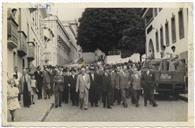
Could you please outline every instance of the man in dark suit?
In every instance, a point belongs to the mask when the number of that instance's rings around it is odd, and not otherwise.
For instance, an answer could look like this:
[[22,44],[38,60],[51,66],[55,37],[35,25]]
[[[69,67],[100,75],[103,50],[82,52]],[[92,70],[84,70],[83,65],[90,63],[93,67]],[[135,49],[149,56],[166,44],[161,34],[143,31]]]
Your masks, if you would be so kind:
[[70,82],[70,74],[69,69],[66,68],[64,71],[64,86],[63,99],[66,104],[68,104],[69,98]]
[[111,99],[112,94],[111,90],[112,90],[111,82],[111,78],[108,67],[105,67],[105,70],[102,81],[103,82],[102,87],[102,92],[103,90],[102,95],[103,106],[104,108],[107,107],[109,109],[113,108],[111,107],[112,97]]
[[95,68],[94,77],[94,83],[93,81],[94,88],[93,86],[94,90],[94,94],[93,92],[94,96],[94,102],[96,107],[98,107],[98,103],[101,97],[102,89],[102,85],[103,71],[99,71],[101,70],[97,67]]
[[95,78],[94,67],[90,67],[90,73],[89,74],[90,80],[91,84],[90,82],[89,96],[89,100],[90,102],[92,107],[96,104],[95,101],[95,88],[96,84],[95,81],[96,83]]
[[76,83],[77,79],[76,70],[75,69],[71,69],[71,74],[69,78],[71,79],[69,79],[70,85],[70,95],[72,102],[72,106],[76,106],[74,105],[78,106],[79,104],[79,95],[76,91]]
[[154,107],[158,106],[157,105],[154,98],[154,88],[155,82],[154,84],[155,79],[154,72],[152,72],[149,68],[145,68],[145,69],[143,72],[142,70],[141,81],[144,91],[144,105],[147,106],[147,101],[149,100],[153,106]]
[[38,65],[37,69],[34,74],[35,75],[37,90],[38,88],[37,96],[38,94],[38,99],[42,99],[42,94],[43,80],[43,74],[40,67]]

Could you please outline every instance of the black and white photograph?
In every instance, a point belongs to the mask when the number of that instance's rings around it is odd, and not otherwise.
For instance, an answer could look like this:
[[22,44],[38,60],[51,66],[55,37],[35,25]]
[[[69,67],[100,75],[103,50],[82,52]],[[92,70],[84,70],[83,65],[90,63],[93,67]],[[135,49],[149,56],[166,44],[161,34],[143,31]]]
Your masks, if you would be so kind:
[[[193,20],[192,3],[123,3],[51,3],[47,3],[3,3],[2,10],[3,19],[2,26],[2,37],[3,41],[2,54],[3,59],[2,74],[2,106],[3,110],[2,114],[3,126],[32,126],[37,123],[41,125],[48,124],[45,126],[67,126],[62,123],[68,123],[72,126],[86,122],[91,123],[98,127],[98,123],[120,122],[122,127],[124,121],[127,126],[131,124],[138,126],[144,126],[140,123],[146,123],[146,126],[150,126],[152,122],[168,123],[167,126],[194,126],[194,107],[193,50]],[[114,123],[108,126],[114,126]]]

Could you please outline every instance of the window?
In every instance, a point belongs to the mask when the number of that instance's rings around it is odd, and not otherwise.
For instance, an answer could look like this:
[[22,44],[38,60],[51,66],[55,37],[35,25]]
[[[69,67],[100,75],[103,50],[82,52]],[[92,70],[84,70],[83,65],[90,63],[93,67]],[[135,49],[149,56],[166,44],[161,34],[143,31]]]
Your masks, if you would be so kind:
[[172,43],[175,43],[176,41],[176,30],[175,21],[175,17],[172,17],[171,20],[171,27],[172,31],[171,29],[172,35]]
[[179,33],[180,39],[184,38],[184,23],[183,14],[183,10],[181,10],[178,12],[179,24]]
[[163,31],[163,27],[161,27],[160,30],[160,41],[161,47],[160,45],[161,49],[164,44],[164,38]]
[[[166,46],[169,46],[170,45],[169,38],[169,28],[168,23],[167,21],[165,25],[165,29],[166,41]],[[161,44],[161,46],[162,46],[162,45]]]
[[156,49],[158,53],[159,51],[159,41],[158,32],[157,30],[155,34],[156,40]]

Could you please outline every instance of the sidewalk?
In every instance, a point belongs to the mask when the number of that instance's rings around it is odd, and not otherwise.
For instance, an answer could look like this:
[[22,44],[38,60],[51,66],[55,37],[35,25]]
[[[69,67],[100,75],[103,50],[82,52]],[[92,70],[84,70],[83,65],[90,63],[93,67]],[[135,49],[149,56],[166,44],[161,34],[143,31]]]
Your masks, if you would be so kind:
[[[52,98],[50,99],[43,100],[45,99],[38,100],[36,97],[35,102],[35,104],[33,104],[29,107],[31,108],[22,107],[16,111],[15,122],[38,122],[42,121],[45,117],[45,116],[53,106],[52,104],[54,101],[54,97],[50,97]],[[11,121],[9,111],[8,113],[8,121]]]

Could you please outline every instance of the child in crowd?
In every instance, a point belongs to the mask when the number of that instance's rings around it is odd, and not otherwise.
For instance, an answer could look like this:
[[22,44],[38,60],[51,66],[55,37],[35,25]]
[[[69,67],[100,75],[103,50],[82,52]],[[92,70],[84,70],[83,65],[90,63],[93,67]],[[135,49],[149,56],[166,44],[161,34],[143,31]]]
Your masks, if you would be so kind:
[[37,91],[36,87],[36,83],[35,76],[33,74],[31,77],[31,81],[32,95],[32,104],[35,104],[34,99],[34,95],[35,95]]
[[13,121],[15,120],[15,111],[20,108],[20,105],[18,99],[19,90],[18,87],[15,86],[15,82],[12,78],[11,80],[8,80],[8,84],[7,97],[8,109],[10,112],[12,122]]

